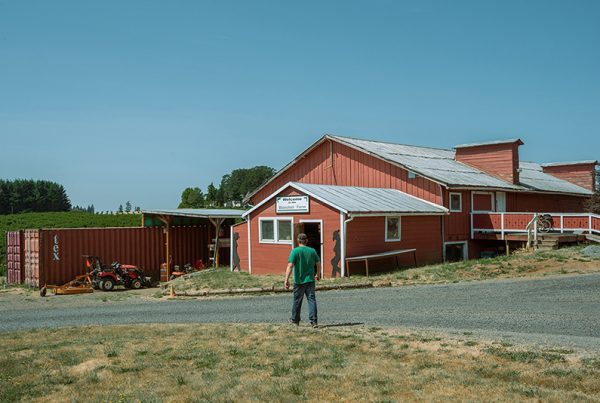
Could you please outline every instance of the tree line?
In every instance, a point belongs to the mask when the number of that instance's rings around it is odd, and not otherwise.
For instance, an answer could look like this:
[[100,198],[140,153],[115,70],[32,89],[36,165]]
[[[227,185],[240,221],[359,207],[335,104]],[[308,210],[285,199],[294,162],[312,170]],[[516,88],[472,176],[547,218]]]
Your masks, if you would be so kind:
[[43,180],[26,180],[22,179],[12,180],[4,180],[0,179],[0,214],[8,214],[28,212],[48,212],[67,211],[71,210],[71,203],[63,186],[54,182]]
[[211,182],[208,186],[205,193],[198,187],[188,187],[182,192],[179,208],[205,208],[228,207],[241,207],[243,204],[243,199],[275,174],[276,169],[266,166],[258,166],[251,168],[235,169],[230,173],[223,176],[218,188]]

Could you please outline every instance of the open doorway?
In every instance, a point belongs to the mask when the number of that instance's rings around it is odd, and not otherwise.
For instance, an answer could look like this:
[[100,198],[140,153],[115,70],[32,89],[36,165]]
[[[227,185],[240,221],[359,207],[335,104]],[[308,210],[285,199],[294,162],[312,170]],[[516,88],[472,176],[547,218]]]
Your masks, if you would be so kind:
[[321,262],[319,270],[322,278],[323,274],[323,267],[322,256],[323,250],[322,245],[323,241],[322,234],[322,220],[301,220],[298,226],[298,231],[306,234],[308,239],[307,246],[313,248],[317,253]]
[[468,260],[467,242],[449,242],[445,244],[445,262],[456,262],[461,261]]

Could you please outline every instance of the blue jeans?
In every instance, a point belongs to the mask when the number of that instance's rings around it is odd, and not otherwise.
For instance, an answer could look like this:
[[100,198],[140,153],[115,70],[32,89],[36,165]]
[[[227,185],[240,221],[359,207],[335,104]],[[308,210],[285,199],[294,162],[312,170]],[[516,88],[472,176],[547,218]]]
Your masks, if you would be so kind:
[[309,309],[309,319],[312,325],[317,323],[317,307],[315,293],[315,282],[308,282],[310,283],[298,284],[294,284],[293,291],[293,295],[292,312],[291,321],[295,323],[299,323],[302,303],[304,295],[306,295]]

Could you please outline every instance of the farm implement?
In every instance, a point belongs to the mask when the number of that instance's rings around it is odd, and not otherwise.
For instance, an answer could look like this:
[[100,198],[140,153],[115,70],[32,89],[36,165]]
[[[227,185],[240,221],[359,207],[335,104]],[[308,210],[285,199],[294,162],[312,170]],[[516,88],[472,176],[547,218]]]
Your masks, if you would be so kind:
[[151,277],[146,277],[144,271],[133,265],[125,265],[118,262],[113,262],[110,266],[103,264],[100,257],[85,255],[85,266],[88,273],[74,277],[76,278],[61,286],[53,285],[46,285],[40,289],[40,294],[43,298],[49,289],[56,295],[71,295],[76,294],[91,293],[96,289],[100,289],[104,291],[113,291],[117,285],[122,285],[126,288],[133,289],[138,289],[151,286]]
[[75,279],[65,284],[60,286],[52,285],[46,285],[40,289],[40,296],[45,297],[48,289],[52,290],[53,294],[58,295],[68,295],[88,293],[93,293],[92,280],[89,274],[85,274],[74,277]]

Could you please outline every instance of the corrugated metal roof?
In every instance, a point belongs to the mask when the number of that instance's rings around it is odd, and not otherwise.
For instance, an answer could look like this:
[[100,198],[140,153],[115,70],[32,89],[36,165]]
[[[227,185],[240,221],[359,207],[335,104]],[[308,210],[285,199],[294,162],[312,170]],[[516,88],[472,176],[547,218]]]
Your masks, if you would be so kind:
[[546,163],[540,164],[543,167],[564,166],[569,165],[596,164],[598,164],[597,160],[585,160],[581,161],[561,162]]
[[453,148],[464,148],[482,146],[490,145],[507,144],[515,143],[517,142],[521,144],[525,144],[518,138],[513,138],[515,139],[498,140],[485,142],[473,143],[457,145]]
[[229,209],[161,209],[159,210],[142,210],[142,213],[146,214],[163,215],[203,218],[241,218],[245,210]]
[[520,186],[509,183],[475,168],[454,160],[455,151],[450,150],[413,146],[358,139],[346,137],[329,135],[333,139],[376,155],[391,162],[401,165],[412,171],[435,181],[452,186],[485,187],[514,190],[524,190]]
[[444,214],[449,211],[442,206],[426,201],[395,189],[373,188],[326,185],[317,185],[293,182],[288,184],[300,191],[323,200],[324,202],[342,209],[351,214],[373,214],[380,213],[403,214]]
[[567,181],[558,178],[543,172],[542,166],[536,163],[520,161],[520,171],[519,176],[520,180],[520,184],[532,190],[553,192],[568,193],[573,193],[591,195],[592,192],[584,188]]

